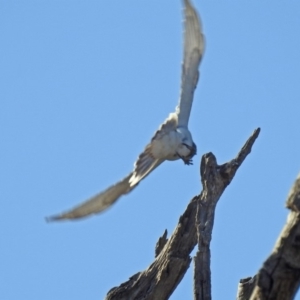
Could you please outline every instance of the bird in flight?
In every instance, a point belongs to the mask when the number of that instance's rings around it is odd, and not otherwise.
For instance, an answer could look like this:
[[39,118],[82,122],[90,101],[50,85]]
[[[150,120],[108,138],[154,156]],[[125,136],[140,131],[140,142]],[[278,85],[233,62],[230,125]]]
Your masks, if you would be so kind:
[[134,189],[138,184],[144,178],[157,167],[166,160],[176,160],[180,159],[187,165],[192,164],[192,159],[195,154],[197,149],[190,132],[188,128],[188,124],[195,91],[199,77],[199,67],[204,51],[204,38],[199,17],[190,0],[183,0],[184,8],[184,50],[182,68],[180,97],[175,112],[170,114],[169,116],[156,132],[150,142],[139,156],[134,165],[134,169],[127,177],[98,194],[76,207],[60,214],[48,217],[46,221],[52,221],[82,218],[92,214],[100,213],[109,207],[119,199],[119,197],[128,193]]

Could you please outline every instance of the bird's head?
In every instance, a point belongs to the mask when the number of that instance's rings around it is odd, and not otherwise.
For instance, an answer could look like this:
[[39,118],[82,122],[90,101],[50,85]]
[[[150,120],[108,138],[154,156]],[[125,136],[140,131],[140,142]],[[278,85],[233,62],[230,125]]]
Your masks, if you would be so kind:
[[185,164],[190,165],[192,164],[192,159],[195,154],[196,156],[197,151],[197,147],[195,143],[193,141],[192,136],[190,132],[187,128],[183,127],[178,127],[177,130],[181,137],[181,144],[179,145],[177,153],[179,157],[183,160]]

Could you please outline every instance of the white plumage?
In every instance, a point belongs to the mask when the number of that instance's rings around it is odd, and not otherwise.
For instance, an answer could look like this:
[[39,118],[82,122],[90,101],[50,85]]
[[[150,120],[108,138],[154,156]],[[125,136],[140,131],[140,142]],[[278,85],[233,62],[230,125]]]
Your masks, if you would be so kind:
[[134,165],[134,170],[129,175],[119,182],[67,212],[47,218],[48,221],[71,219],[76,219],[101,212],[109,207],[121,196],[128,193],[137,186],[140,181],[144,178],[165,160],[173,160],[182,159],[186,165],[192,164],[192,158],[196,153],[196,146],[188,129],[188,122],[192,105],[194,93],[199,76],[198,68],[204,51],[204,38],[199,18],[196,11],[189,0],[183,0],[184,6],[184,56],[182,66],[181,88],[179,100],[175,113],[171,113],[164,123],[160,127],[156,132],[151,141],[140,155]]

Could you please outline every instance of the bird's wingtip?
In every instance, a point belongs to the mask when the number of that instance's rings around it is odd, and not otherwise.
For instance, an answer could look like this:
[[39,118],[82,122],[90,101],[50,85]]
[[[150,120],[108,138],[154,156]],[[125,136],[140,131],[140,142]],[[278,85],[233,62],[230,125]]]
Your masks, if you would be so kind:
[[45,217],[45,221],[48,223],[49,223],[62,220],[63,218],[59,215],[55,215],[53,216]]

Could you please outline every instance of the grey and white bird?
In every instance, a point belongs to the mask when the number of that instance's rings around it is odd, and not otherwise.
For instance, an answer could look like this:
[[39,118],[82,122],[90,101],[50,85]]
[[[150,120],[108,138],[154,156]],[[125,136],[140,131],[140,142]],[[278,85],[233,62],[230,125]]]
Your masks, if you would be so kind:
[[199,67],[204,51],[204,37],[199,17],[190,0],[183,0],[184,8],[184,54],[182,66],[181,88],[179,102],[174,113],[171,113],[165,121],[156,132],[150,142],[139,156],[134,165],[133,171],[126,177],[122,180],[76,207],[66,212],[46,218],[50,221],[81,218],[93,214],[100,213],[109,207],[118,200],[121,196],[126,194],[133,190],[138,184],[143,179],[159,165],[166,160],[175,160],[182,159],[186,165],[192,164],[192,159],[195,154],[197,149],[190,132],[188,128],[188,124],[195,91],[199,77]]

